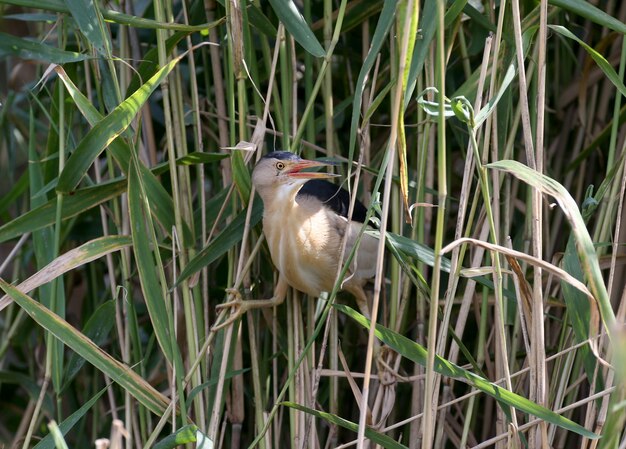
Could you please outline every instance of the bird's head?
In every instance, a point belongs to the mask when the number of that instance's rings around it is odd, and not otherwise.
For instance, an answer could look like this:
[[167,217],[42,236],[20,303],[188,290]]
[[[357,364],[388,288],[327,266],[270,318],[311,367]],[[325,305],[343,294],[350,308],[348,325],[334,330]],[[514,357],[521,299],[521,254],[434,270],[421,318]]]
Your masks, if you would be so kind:
[[309,168],[317,167],[332,166],[332,163],[314,161],[303,159],[296,155],[290,152],[280,151],[275,151],[268,154],[261,158],[253,170],[252,181],[257,191],[265,201],[270,198],[275,198],[287,195],[294,197],[303,185],[308,181],[312,179],[322,179],[335,177],[339,175],[322,172],[302,171]]

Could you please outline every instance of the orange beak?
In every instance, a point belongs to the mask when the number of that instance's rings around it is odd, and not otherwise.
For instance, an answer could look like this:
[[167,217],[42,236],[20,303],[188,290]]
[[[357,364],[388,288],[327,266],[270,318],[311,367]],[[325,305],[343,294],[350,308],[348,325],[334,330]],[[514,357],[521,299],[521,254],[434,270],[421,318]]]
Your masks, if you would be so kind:
[[323,172],[303,172],[300,170],[317,167],[333,166],[335,164],[328,162],[323,162],[301,159],[289,165],[287,173],[289,177],[300,179],[323,179],[336,177],[341,175]]

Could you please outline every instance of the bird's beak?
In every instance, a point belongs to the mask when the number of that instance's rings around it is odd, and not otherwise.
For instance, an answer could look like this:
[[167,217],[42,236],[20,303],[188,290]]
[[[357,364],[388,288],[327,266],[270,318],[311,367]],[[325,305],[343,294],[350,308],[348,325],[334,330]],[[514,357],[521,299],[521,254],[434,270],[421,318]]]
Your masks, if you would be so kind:
[[289,177],[293,178],[302,179],[318,179],[331,178],[339,176],[341,175],[323,172],[303,172],[300,170],[316,167],[334,166],[335,164],[327,162],[321,162],[309,160],[301,159],[290,166],[287,173]]

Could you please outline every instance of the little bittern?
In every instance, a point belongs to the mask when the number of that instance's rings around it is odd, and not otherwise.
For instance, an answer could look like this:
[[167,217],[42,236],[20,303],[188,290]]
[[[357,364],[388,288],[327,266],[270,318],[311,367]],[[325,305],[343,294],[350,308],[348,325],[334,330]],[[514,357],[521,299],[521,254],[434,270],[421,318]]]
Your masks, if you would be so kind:
[[[367,210],[360,202],[356,201],[352,217],[348,220],[350,196],[347,191],[324,179],[338,176],[333,174],[303,171],[308,168],[327,166],[331,164],[303,159],[290,152],[273,152],[266,155],[257,163],[252,175],[252,181],[264,204],[263,228],[273,263],[280,273],[272,299],[243,301],[237,291],[229,290],[236,298],[218,307],[235,307],[229,319],[218,327],[229,324],[249,309],[274,306],[283,302],[289,286],[317,298],[322,292],[330,292],[335,284],[344,235],[347,239],[343,262],[349,256],[365,219]],[[357,252],[352,261],[341,288],[354,296],[363,315],[370,316],[367,299],[363,287],[375,274],[378,239],[364,232]]]

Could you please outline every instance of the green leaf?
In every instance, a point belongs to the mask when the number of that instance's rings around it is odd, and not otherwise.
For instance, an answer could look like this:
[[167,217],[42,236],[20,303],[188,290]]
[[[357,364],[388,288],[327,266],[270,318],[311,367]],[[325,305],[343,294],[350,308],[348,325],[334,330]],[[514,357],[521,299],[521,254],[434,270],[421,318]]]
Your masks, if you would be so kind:
[[[69,251],[53,260],[39,271],[17,286],[20,291],[26,294],[38,287],[50,282],[63,274],[112,252],[116,251],[131,245],[131,238],[127,236],[104,236],[106,237],[97,238]],[[0,298],[0,311],[4,309],[11,301],[10,296],[6,295]]]
[[[316,410],[291,402],[283,402],[280,404],[297,410],[298,410],[322,419],[330,423],[355,432],[358,432],[358,424],[344,419],[336,415],[329,413]],[[365,435],[368,439],[377,444],[382,446],[387,449],[407,449],[407,447],[399,443],[390,437],[384,434],[378,432],[369,427],[365,427]]]
[[[600,437],[576,423],[519,395],[502,388],[487,380],[450,362],[436,354],[434,370],[441,375],[459,380],[493,397],[497,400],[523,412],[531,414],[550,423],[571,431],[588,438],[595,439]],[[404,357],[422,366],[426,366],[428,354],[426,348],[403,336],[377,323],[375,333],[377,338]],[[369,330],[370,322],[362,315],[345,305],[333,304],[333,306],[350,317],[363,327]]]
[[130,368],[116,360],[96,345],[71,325],[45,307],[2,279],[0,279],[0,288],[3,290],[41,326],[53,334],[61,341],[84,358],[89,362],[116,382],[131,395],[152,412],[160,416],[164,413],[168,405],[168,400],[145,380]]
[[[41,394],[41,386],[35,380],[24,374],[18,372],[6,371],[0,371],[0,383],[4,385],[9,385],[14,384],[16,388],[20,388],[25,390],[33,403],[36,402]],[[54,414],[55,406],[52,396],[48,393],[45,393],[42,402],[42,410],[46,413]]]
[[243,158],[242,151],[232,151],[231,162],[233,180],[242,199],[245,204],[248,204],[252,187],[251,176]]
[[[123,25],[128,25],[136,28],[157,29],[164,29],[189,32],[206,31],[220,24],[224,20],[221,19],[211,23],[196,25],[187,25],[176,23],[164,23],[149,19],[134,16],[111,10],[102,10],[101,12],[104,19]],[[20,6],[28,8],[41,9],[61,13],[69,14],[70,12],[68,8],[64,2],[59,0],[2,0],[2,3]]]
[[83,35],[85,36],[90,43],[103,57],[110,58],[111,43],[109,37],[105,31],[102,17],[98,8],[98,2],[87,0],[65,0],[67,7]]
[[[159,70],[159,52],[158,47],[153,47],[142,57],[141,62],[128,85],[126,92],[126,97],[127,97],[136,91],[141,85],[142,81],[151,77]],[[166,40],[165,45],[165,53],[168,58],[174,49],[181,41],[191,33],[180,31],[175,33]]]
[[247,13],[251,24],[257,28],[261,32],[271,39],[275,39],[277,34],[277,29],[272,23],[254,3],[248,1],[247,6]]
[[413,92],[417,83],[417,78],[422,71],[426,57],[431,50],[431,45],[438,23],[436,19],[437,0],[425,0],[423,4],[423,10],[421,14],[419,26],[421,29],[421,39],[418,39],[415,45],[409,69],[408,82],[404,100],[404,106],[405,110],[412,98]]
[[383,101],[387,96],[392,87],[395,86],[396,78],[394,78],[388,82],[383,89],[382,88],[375,98],[371,103],[363,117],[363,123],[367,123]]
[[69,449],[58,426],[54,420],[47,425],[54,441],[55,447],[58,449]]
[[158,244],[151,239],[154,234],[153,225],[149,211],[150,205],[145,196],[142,179],[132,158],[129,170],[128,197],[128,206],[134,253],[141,287],[152,325],[159,344],[168,360],[173,363],[174,359],[170,329],[169,317],[163,293],[164,289],[162,285],[157,271],[160,267],[158,261],[153,253],[153,248],[158,252]]
[[464,13],[475,23],[486,30],[490,32],[495,34],[497,31],[497,27],[494,23],[489,20],[489,18],[482,13],[472,5],[469,1],[464,8]]
[[305,19],[301,14],[292,0],[268,0],[280,21],[284,24],[285,28],[305,50],[314,56],[321,58],[327,54],[311,30]]
[[[390,245],[394,246],[398,250],[403,253],[422,262],[431,267],[434,267],[434,250],[428,247],[404,236],[388,232],[386,233],[386,237]],[[441,269],[449,274],[451,265],[449,258],[441,257]],[[374,236],[379,237],[379,232],[371,232]]]
[[[65,219],[75,216],[118,196],[126,190],[126,180],[113,180],[99,185],[78,190],[71,195],[64,198],[62,208],[62,218]],[[0,243],[33,231],[51,225],[55,220],[57,198],[55,197],[43,205],[33,209],[0,227]]]
[[583,0],[548,0],[549,4],[560,7],[583,17],[602,26],[626,35],[626,25],[618,19],[610,15],[588,2]]
[[[104,393],[109,387],[108,385],[102,389],[94,396],[86,402],[77,410],[68,417],[61,423],[58,426],[59,430],[62,435],[66,435],[84,416]],[[55,445],[52,434],[48,434],[36,445],[35,445],[33,449],[53,449]]]
[[41,21],[50,23],[54,23],[57,18],[54,14],[40,13],[19,13],[15,14],[11,14],[3,15],[4,20],[12,19],[10,20],[18,20],[28,22],[36,22]]
[[511,63],[508,67],[499,89],[495,96],[489,100],[485,106],[479,110],[474,119],[473,127],[476,129],[487,119],[502,97],[515,77],[517,68],[515,63]]
[[5,191],[0,198],[0,219],[7,222],[9,221],[8,215],[6,212],[10,206],[14,204],[17,199],[29,188],[29,171],[25,170],[20,176],[18,180],[12,184],[9,191]]
[[386,42],[386,37],[394,21],[395,13],[398,0],[385,0],[384,5],[374,32],[368,53],[361,67],[357,81],[353,98],[352,113],[350,128],[349,145],[348,149],[349,153],[348,159],[353,160],[355,146],[359,119],[361,115],[361,109],[362,101],[368,75],[374,64],[382,47]]
[[233,378],[241,375],[251,370],[251,368],[245,368],[243,369],[237,370],[226,373],[223,377],[223,379],[220,379],[219,376],[213,377],[208,381],[201,384],[193,388],[189,393],[187,397],[187,403],[189,408],[195,397],[203,390],[207,388],[212,387],[222,380],[229,380]]
[[[577,343],[585,342],[589,338],[590,332],[590,323],[592,322],[591,307],[588,297],[569,283],[562,280],[560,283],[563,294],[563,298],[567,307],[567,316],[571,325]],[[582,269],[576,252],[573,235],[570,235],[567,243],[562,262],[564,270],[575,278],[582,282],[584,277]],[[595,358],[588,345],[584,345],[579,348],[586,374],[591,385],[595,380],[593,379],[597,377],[596,381],[601,381],[602,376],[596,376],[597,363]]]
[[[243,228],[245,223],[247,211],[242,211],[238,215],[224,230],[203,249],[191,259],[187,265],[180,274],[173,287],[177,287],[180,283],[216,260],[224,254],[235,245],[240,242],[243,237]],[[263,210],[261,201],[255,199],[250,219],[250,226],[255,226],[261,219]]]
[[0,57],[11,55],[24,59],[31,60],[36,60],[50,63],[61,64],[72,62],[82,61],[90,57],[76,52],[66,51],[34,41],[20,38],[4,33],[0,32]]
[[623,437],[626,426],[626,338],[623,332],[618,335],[613,343],[612,348],[615,355],[613,361],[613,367],[615,371],[615,391],[611,395],[608,409],[608,413],[603,428],[603,437],[598,446],[599,449],[614,449],[623,446],[624,437]]
[[193,165],[210,163],[218,161],[229,157],[230,155],[226,153],[215,153],[197,152],[193,152],[186,155],[176,160],[178,165]]
[[[428,115],[435,116],[439,116],[439,103],[434,100],[430,100],[426,99],[426,94],[430,92],[436,97],[438,94],[438,89],[434,87],[427,87],[419,94],[417,98],[417,102]],[[449,118],[455,116],[454,110],[452,108],[450,104],[450,100],[446,98],[444,106],[444,117]]]
[[[151,210],[165,231],[169,235],[175,224],[175,217],[173,201],[163,185],[151,171],[140,162],[139,169],[145,182],[146,193],[150,202],[153,206]],[[103,119],[102,115],[76,87],[67,74],[60,66],[55,69],[78,108],[89,123],[93,126]],[[123,171],[127,174],[132,149],[123,137],[118,137],[110,143],[109,148],[112,155],[116,160]],[[192,239],[187,238],[190,233],[188,226],[184,223],[185,242]]]
[[[575,41],[581,45],[604,73],[611,81],[623,96],[626,96],[626,87],[623,82],[623,81],[615,71],[612,66],[603,56],[572,33],[566,27],[555,25],[550,25],[549,28],[550,28],[558,33]],[[623,32],[621,33],[626,33],[626,25]]]
[[138,112],[158,85],[163,81],[181,59],[177,58],[168,63],[128,98],[125,100],[108,115],[95,125],[80,142],[68,159],[64,169],[60,175],[57,186],[57,191],[61,193],[68,193],[76,187],[97,156],[118,136],[128,127]]
[[487,167],[507,172],[544,193],[554,197],[570,223],[575,240],[577,252],[591,291],[598,304],[603,322],[610,336],[613,332],[615,323],[615,317],[604,282],[595,248],[577,205],[566,188],[555,180],[528,167],[516,161],[510,160],[502,160],[487,165]]
[[468,2],[468,0],[454,0],[445,13],[444,22],[444,28],[447,29],[454,23],[464,9]]
[[181,445],[189,443],[194,443],[197,441],[196,437],[198,429],[197,425],[189,424],[179,429],[174,433],[164,438],[154,445],[152,449],[174,449]]
[[[83,334],[97,345],[101,346],[107,341],[109,334],[115,323],[116,304],[115,300],[109,300],[100,305],[89,318],[83,329]],[[85,359],[74,352],[70,354],[69,358],[66,364],[66,368],[64,378],[64,383],[62,390],[66,389],[72,380],[85,363]]]

